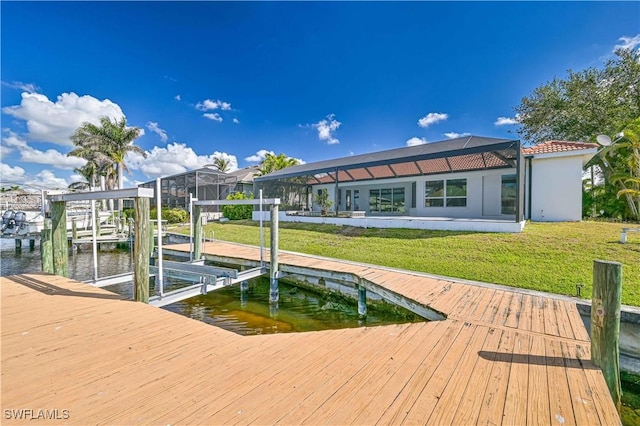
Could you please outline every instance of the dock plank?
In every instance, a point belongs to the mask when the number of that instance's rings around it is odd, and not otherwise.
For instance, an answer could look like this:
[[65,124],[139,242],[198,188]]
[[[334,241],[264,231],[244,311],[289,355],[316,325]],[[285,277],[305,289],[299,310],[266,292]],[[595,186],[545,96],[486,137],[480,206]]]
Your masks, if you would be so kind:
[[[620,423],[601,372],[590,363],[588,335],[573,302],[552,298],[401,271],[282,252],[280,264],[353,274],[389,291],[438,310],[442,309],[450,318],[438,322],[259,336],[241,336],[152,306],[128,301],[117,295],[69,279],[43,274],[27,274],[0,278],[2,303],[0,307],[2,358],[1,409],[51,407],[70,410],[69,424],[272,424],[277,423],[378,424],[479,424]],[[218,242],[204,244],[207,255],[254,262],[261,258],[257,248]],[[3,425],[21,422],[4,418]]]

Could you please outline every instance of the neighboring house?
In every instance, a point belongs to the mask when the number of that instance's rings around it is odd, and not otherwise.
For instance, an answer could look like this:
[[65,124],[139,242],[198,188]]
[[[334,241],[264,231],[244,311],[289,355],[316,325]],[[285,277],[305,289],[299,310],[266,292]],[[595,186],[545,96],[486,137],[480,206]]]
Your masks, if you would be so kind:
[[250,166],[245,168],[237,170],[236,171],[227,173],[230,176],[235,176],[237,180],[236,186],[233,192],[242,192],[246,195],[254,194],[254,179],[258,174],[259,166]]
[[[529,148],[522,148],[519,140],[512,140],[470,136],[450,140],[305,164],[280,170],[255,179],[256,190],[262,187],[264,197],[278,197],[283,199],[283,210],[289,210],[289,215],[281,215],[281,220],[308,221],[381,227],[412,227],[430,229],[449,229],[509,232],[518,232],[523,228],[525,219],[552,221],[578,221],[582,215],[582,167],[597,151],[597,145],[577,142],[552,141]],[[347,218],[318,218],[316,213],[321,209],[313,201],[313,195],[327,189],[334,210]],[[353,211],[364,212],[365,222],[347,216],[363,216]]]

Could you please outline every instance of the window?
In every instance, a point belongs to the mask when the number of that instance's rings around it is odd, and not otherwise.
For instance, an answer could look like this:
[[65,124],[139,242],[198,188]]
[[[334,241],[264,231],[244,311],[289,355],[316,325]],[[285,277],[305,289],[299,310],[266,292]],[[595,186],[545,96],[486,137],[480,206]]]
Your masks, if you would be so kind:
[[514,215],[516,213],[517,193],[517,179],[515,174],[508,175],[502,175],[501,194],[501,213],[504,214]]
[[453,179],[446,181],[446,207],[466,207],[467,195],[467,179]]
[[384,188],[382,189],[373,189],[369,191],[369,212],[386,213],[405,213],[405,192],[404,188]]
[[351,190],[346,190],[346,209],[347,211],[351,211],[352,207],[351,194]]
[[425,202],[425,207],[444,207],[444,183],[443,179],[438,181],[426,181]]
[[467,179],[450,179],[448,180],[427,181],[425,184],[425,207],[466,207],[467,199]]

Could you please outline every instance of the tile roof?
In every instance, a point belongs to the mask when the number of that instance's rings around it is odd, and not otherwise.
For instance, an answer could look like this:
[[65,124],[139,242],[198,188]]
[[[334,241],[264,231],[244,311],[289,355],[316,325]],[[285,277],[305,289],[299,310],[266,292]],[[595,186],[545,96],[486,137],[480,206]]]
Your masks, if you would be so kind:
[[523,148],[522,151],[525,156],[540,154],[544,154],[553,153],[574,151],[598,148],[598,145],[594,143],[577,142],[563,141],[552,140],[530,147]]

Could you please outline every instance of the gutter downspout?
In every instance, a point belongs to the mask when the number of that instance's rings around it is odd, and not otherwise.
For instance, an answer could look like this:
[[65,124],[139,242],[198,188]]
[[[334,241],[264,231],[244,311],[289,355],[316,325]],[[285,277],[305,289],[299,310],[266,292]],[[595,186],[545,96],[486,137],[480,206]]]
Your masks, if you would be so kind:
[[528,160],[529,165],[528,169],[529,173],[528,186],[528,203],[527,207],[528,213],[528,219],[531,220],[532,205],[532,162],[533,158],[531,156]]

